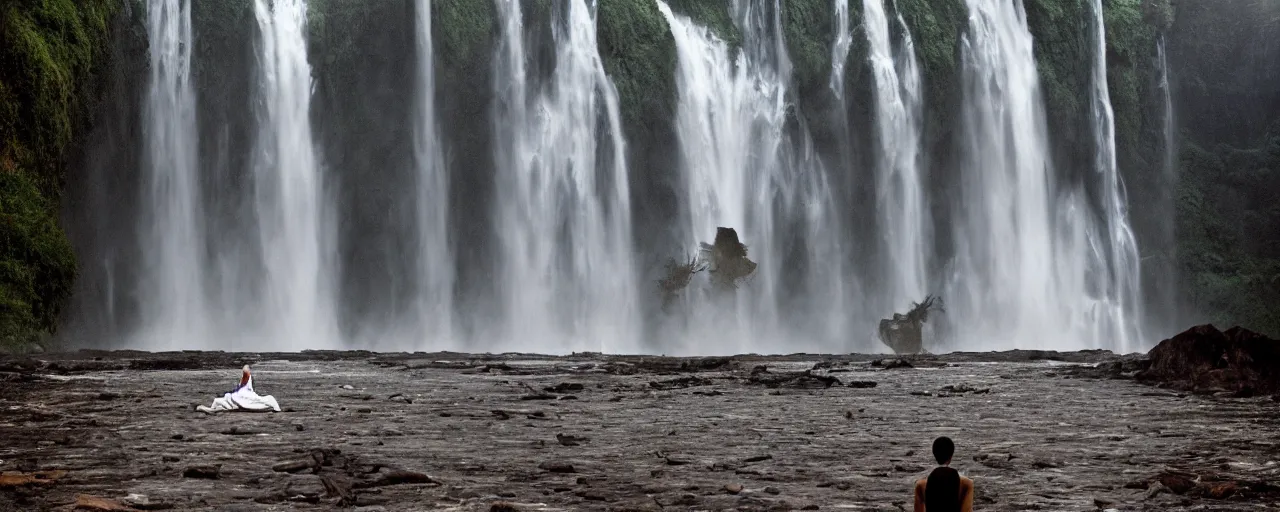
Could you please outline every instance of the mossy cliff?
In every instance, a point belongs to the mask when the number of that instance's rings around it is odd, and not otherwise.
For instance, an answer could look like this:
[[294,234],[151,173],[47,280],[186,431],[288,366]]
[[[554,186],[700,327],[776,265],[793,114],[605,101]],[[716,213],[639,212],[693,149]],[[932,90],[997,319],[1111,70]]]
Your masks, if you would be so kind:
[[68,160],[88,122],[100,88],[99,75],[104,71],[112,33],[112,19],[122,6],[121,0],[11,0],[0,5],[0,345],[28,341],[55,328],[70,293],[77,270],[69,241],[57,221],[57,212]]

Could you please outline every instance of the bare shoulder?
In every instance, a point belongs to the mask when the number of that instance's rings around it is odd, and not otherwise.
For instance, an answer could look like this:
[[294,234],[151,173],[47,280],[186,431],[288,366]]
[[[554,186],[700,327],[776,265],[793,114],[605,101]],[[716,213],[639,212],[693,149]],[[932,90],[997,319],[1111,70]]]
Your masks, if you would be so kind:
[[927,483],[927,479],[920,479],[915,482],[914,490],[919,493],[924,493]]
[[966,477],[960,476],[960,487],[962,491],[971,490],[974,488],[974,483],[972,479]]

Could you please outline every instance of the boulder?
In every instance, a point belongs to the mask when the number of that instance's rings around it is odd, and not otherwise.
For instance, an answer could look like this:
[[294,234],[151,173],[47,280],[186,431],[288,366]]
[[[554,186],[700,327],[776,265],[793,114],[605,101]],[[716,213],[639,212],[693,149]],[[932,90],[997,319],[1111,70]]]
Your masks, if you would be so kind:
[[1271,393],[1280,391],[1280,342],[1240,327],[1235,327],[1223,332],[1208,324],[1194,327],[1160,343],[1148,353],[1149,367],[1134,377],[1139,380],[1189,391],[1209,392],[1225,390],[1240,393]]

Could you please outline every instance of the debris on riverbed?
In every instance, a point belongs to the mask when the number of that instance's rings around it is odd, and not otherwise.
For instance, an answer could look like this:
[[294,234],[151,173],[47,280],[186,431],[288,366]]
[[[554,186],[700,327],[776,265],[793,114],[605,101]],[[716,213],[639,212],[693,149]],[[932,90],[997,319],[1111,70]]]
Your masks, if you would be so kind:
[[750,385],[762,385],[769,388],[789,387],[794,388],[828,388],[834,386],[842,386],[841,382],[838,378],[825,375],[814,374],[809,370],[797,372],[786,372],[778,373],[770,372],[766,366],[762,365],[753,368],[746,383]]

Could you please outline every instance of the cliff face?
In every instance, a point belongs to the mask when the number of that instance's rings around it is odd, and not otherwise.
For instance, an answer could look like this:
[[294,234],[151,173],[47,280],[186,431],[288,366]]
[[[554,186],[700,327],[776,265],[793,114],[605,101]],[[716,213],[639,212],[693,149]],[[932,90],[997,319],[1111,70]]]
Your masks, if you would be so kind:
[[[1166,321],[1183,323],[1186,311],[1276,334],[1280,327],[1275,304],[1280,279],[1280,176],[1280,17],[1274,4],[1261,0],[1105,0],[1109,89],[1115,113],[1118,158],[1142,255],[1148,308],[1170,312]],[[136,234],[141,101],[146,89],[145,7],[133,0],[16,0],[5,5],[0,50],[0,211],[5,215],[0,252],[0,334],[9,341],[50,331],[65,317],[76,334],[108,336],[131,329],[133,303],[120,287],[138,275]],[[411,263],[398,257],[405,235],[394,228],[411,207],[395,189],[410,170],[409,104],[414,96],[413,2],[311,0],[308,38],[315,85],[312,120],[323,164],[335,171],[341,245],[343,314],[359,319],[403,301],[406,292],[395,279]],[[654,1],[599,0],[598,48],[621,101],[640,266],[649,270],[680,249],[679,235],[668,229],[677,208],[676,43]],[[492,1],[435,0],[432,5],[439,121],[453,174],[451,215],[454,238],[483,236],[494,176],[491,146],[492,62],[499,27]],[[250,0],[193,2],[195,85],[199,105],[200,167],[215,183],[205,188],[210,204],[244,186],[249,152],[254,131],[251,110],[255,30]],[[792,70],[793,130],[807,130],[819,155],[856,167],[866,163],[872,112],[866,39],[858,27],[862,2],[850,1],[854,38],[846,67],[845,104],[827,92],[836,18],[830,0],[787,0],[780,12]],[[1039,0],[1025,4],[1049,116],[1055,167],[1086,172],[1093,160],[1089,91],[1093,36],[1089,0]],[[926,84],[924,138],[930,172],[946,177],[954,159],[960,93],[958,56],[968,17],[964,0],[897,0],[895,8],[911,32]],[[1158,42],[1165,39],[1174,101],[1179,173],[1168,174]],[[726,11],[704,2],[670,0],[673,10],[691,17],[734,46],[743,40]],[[492,257],[482,243],[459,255],[459,289],[479,293],[492,281]],[[548,75],[553,62],[547,29],[529,28],[530,72]],[[544,27],[554,1],[525,0],[526,27]],[[947,179],[931,180],[935,219],[946,217]],[[852,180],[837,187],[857,209],[873,191]],[[234,229],[235,214],[215,211],[208,218]],[[61,314],[74,284],[76,292],[69,314]],[[72,245],[84,271],[77,281]],[[54,221],[61,203],[64,223]]]
[[72,290],[76,267],[70,242],[56,221],[68,163],[75,160],[106,75],[111,73],[110,59],[115,41],[127,40],[131,25],[127,19],[117,19],[121,3],[110,0],[14,0],[0,5],[0,344],[32,340],[54,329]]

